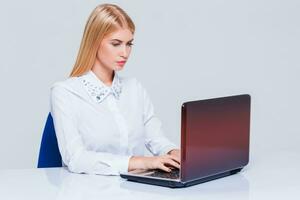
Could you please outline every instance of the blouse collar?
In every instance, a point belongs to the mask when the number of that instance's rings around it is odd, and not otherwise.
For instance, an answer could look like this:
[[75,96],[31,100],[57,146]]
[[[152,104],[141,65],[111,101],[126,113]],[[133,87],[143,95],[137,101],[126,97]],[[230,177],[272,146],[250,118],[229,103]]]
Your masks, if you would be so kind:
[[102,102],[105,98],[111,94],[117,99],[119,99],[122,91],[122,83],[120,78],[116,72],[114,70],[114,76],[113,81],[111,86],[106,85],[98,78],[94,72],[90,70],[86,74],[81,76],[80,78],[86,90],[93,99],[98,103]]

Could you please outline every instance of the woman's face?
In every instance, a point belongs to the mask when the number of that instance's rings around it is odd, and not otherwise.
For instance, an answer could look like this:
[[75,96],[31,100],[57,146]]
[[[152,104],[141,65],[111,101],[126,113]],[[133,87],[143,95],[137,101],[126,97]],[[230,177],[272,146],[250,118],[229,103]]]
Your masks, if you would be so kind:
[[96,58],[99,63],[100,63],[101,67],[112,70],[116,70],[117,71],[123,69],[125,63],[129,57],[131,51],[133,38],[133,35],[130,30],[126,29],[122,29],[120,28],[104,37],[98,49]]

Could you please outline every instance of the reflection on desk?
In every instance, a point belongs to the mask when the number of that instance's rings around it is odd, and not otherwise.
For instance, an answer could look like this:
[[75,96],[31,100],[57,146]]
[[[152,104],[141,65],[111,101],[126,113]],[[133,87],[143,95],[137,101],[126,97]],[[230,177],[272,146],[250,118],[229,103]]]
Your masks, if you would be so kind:
[[[17,170],[5,170],[7,173],[0,173],[1,179],[4,177],[11,180],[5,183],[2,180],[0,183],[1,187],[6,189],[0,196],[1,199],[24,199],[24,197],[31,199],[71,199],[73,200],[82,199],[86,200],[103,198],[106,199],[119,199],[119,198],[132,200],[132,198],[145,200],[158,198],[163,199],[181,199],[185,198],[192,199],[198,199],[202,197],[209,198],[249,199],[249,183],[242,173],[201,184],[186,188],[174,189],[157,186],[138,183],[128,181],[117,176],[106,176],[70,173],[66,168],[49,168],[47,169]],[[17,193],[14,191],[20,191]]]
[[132,182],[130,182],[117,176],[109,176],[78,174],[70,173],[67,169],[63,168],[34,169],[14,170],[0,170],[0,199],[6,200],[15,199],[45,200],[62,199],[82,200],[101,199],[140,199],[144,200],[175,199],[203,199],[207,200],[214,199],[246,200],[285,199],[299,199],[300,177],[300,154],[295,151],[285,151],[271,152],[269,155],[256,154],[260,156],[252,157],[252,162],[238,174],[211,181],[186,188],[179,188],[175,189]]

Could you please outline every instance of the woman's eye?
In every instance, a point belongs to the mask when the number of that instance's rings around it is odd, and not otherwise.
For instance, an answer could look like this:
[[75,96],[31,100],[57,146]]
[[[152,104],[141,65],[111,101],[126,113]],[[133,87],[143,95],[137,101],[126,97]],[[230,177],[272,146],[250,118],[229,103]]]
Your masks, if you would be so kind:
[[[113,47],[114,45],[115,47],[120,45],[120,43],[112,43]],[[134,44],[132,43],[128,43],[127,46],[132,46]]]
[[133,43],[129,43],[126,45],[131,46],[133,45]]

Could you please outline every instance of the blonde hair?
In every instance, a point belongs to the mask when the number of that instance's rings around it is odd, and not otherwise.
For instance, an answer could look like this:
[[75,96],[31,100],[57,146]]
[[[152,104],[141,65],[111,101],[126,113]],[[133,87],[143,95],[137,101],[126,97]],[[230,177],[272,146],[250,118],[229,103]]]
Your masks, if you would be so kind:
[[70,77],[74,77],[79,76],[84,74],[91,69],[95,61],[97,53],[98,48],[101,42],[106,35],[111,33],[118,28],[127,28],[134,34],[135,30],[135,26],[133,22],[129,16],[121,8],[116,5],[112,4],[101,4],[96,7],[90,15],[86,24],[84,31],[83,37],[81,42],[80,47],[75,64],[71,72]]

